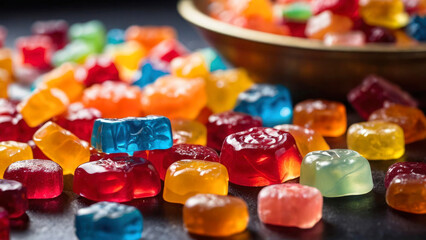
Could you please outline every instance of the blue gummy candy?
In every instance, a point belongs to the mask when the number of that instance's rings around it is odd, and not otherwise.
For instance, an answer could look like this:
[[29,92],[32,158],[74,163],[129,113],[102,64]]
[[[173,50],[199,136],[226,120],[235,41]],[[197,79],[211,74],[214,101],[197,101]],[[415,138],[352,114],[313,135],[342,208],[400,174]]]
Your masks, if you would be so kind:
[[211,72],[219,70],[226,70],[227,68],[226,64],[224,62],[221,58],[217,53],[216,51],[211,48],[206,48],[199,51],[204,57],[208,66],[210,66],[210,70]]
[[285,87],[281,85],[263,84],[256,84],[246,91],[241,93],[238,98],[237,105],[233,111],[245,113],[255,116],[262,117],[263,125],[267,127],[272,127],[281,124],[286,124],[291,123],[292,119],[293,111],[291,98],[289,90]]
[[80,240],[91,240],[95,239],[104,240],[136,240],[142,238],[143,224],[143,218],[139,210],[134,207],[116,203],[108,202],[99,202],[88,207],[80,209],[77,213],[75,218],[76,234]]
[[132,84],[135,85],[141,88],[143,88],[148,85],[155,82],[157,79],[161,77],[169,74],[168,72],[158,69],[157,69],[151,62],[148,61],[144,62],[141,68],[141,77]]
[[418,41],[422,42],[426,42],[426,16],[421,17],[417,15],[413,17],[412,17],[409,23],[406,28],[406,33],[410,36]]
[[173,142],[170,119],[162,116],[148,116],[137,118],[132,117],[120,119],[97,119],[94,124],[91,140],[91,143],[94,148],[105,153],[127,153],[130,155],[137,151],[153,150],[158,149],[167,149],[172,147]]
[[107,36],[107,43],[113,45],[123,43],[125,42],[125,31],[121,29],[112,29],[108,31]]

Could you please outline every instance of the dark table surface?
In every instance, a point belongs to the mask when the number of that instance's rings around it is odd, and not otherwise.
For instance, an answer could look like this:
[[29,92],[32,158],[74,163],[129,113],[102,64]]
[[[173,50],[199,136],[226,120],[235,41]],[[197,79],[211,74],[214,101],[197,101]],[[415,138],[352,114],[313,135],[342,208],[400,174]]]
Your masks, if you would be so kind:
[[[387,168],[392,164],[398,161],[421,161],[426,162],[426,141],[406,145],[406,154],[400,159],[393,161],[370,161],[374,183],[374,189],[370,193],[359,196],[336,198],[324,198],[323,219],[312,229],[307,230],[263,225],[257,217],[257,195],[261,188],[251,188],[238,186],[231,184],[229,190],[230,195],[238,196],[244,199],[248,204],[250,213],[250,221],[247,231],[229,238],[238,240],[251,239],[426,239],[426,215],[416,215],[399,212],[388,207],[385,202],[385,190],[383,181]],[[180,40],[190,49],[196,49],[206,46],[205,42],[199,37],[193,28],[177,15],[173,1],[160,1],[155,4],[148,4],[144,1],[123,4],[118,1],[109,1],[105,4],[78,1],[74,4],[56,5],[40,5],[34,4],[21,7],[17,3],[7,8],[0,8],[0,24],[9,28],[8,46],[12,46],[14,38],[30,34],[30,27],[33,21],[51,19],[64,19],[72,23],[98,19],[104,22],[107,28],[125,28],[131,24],[146,25],[171,25],[177,28]],[[27,215],[15,222],[11,235],[12,239],[45,240],[60,240],[77,239],[74,232],[74,214],[78,209],[94,203],[78,196],[71,192],[72,176],[65,176],[65,192],[56,199],[46,200],[30,200],[30,206]],[[191,235],[185,232],[182,226],[182,206],[164,202],[160,193],[157,197],[137,200],[127,203],[136,207],[143,213],[144,219],[143,239],[161,240],[186,239],[208,239],[204,237]],[[346,148],[345,136],[338,138],[327,138],[328,142],[332,148]],[[362,121],[355,113],[349,112],[349,123]]]

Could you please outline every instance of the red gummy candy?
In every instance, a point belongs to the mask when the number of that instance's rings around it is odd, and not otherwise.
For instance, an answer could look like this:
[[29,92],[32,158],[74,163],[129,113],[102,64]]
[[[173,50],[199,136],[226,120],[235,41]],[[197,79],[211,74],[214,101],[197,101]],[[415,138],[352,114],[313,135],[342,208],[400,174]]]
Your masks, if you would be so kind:
[[203,160],[215,162],[219,162],[219,157],[217,153],[211,148],[199,145],[189,144],[177,144],[172,146],[172,148],[164,150],[155,150],[149,151],[148,159],[155,167],[159,174],[161,179],[164,180],[167,170],[171,164],[180,160],[188,159],[193,160]]
[[339,15],[343,15],[349,17],[354,17],[358,15],[359,5],[359,0],[313,0],[311,4],[313,13],[316,15],[324,11],[328,10],[334,13]]
[[228,135],[238,132],[242,131],[247,130],[253,127],[261,127],[262,123],[261,119],[247,114],[235,112],[223,112],[225,113],[214,114],[210,116],[206,125],[207,129],[207,146],[219,151],[221,150],[223,142]]
[[222,151],[220,157],[220,162],[227,168],[229,175],[229,179],[232,183],[245,186],[264,186],[273,184],[277,184],[299,177],[300,173],[300,167],[302,159],[293,136],[287,132],[271,128],[254,127],[248,130],[236,133],[227,137],[223,144]]
[[[117,161],[124,160],[130,156],[126,153],[110,153],[110,154],[97,151],[95,148],[90,148],[91,152],[90,161],[94,161],[110,159],[109,160]],[[135,158],[136,157],[146,158],[147,155],[144,156],[146,157],[137,156],[134,154]]]
[[51,40],[56,50],[57,49],[61,49],[67,44],[68,40],[67,33],[68,35],[68,25],[66,21],[62,20],[52,20],[50,21],[39,21],[35,22],[32,26],[32,32],[37,35],[42,35],[50,37]]
[[124,202],[129,201],[135,198],[140,198],[156,196],[161,191],[161,182],[158,174],[153,165],[145,159],[133,157],[129,157],[124,160],[115,161],[110,159],[105,160],[101,160],[85,163],[79,166],[76,170],[74,176],[73,191],[81,196],[94,201],[103,201]]
[[23,119],[21,114],[16,111],[16,104],[5,99],[0,99],[0,141],[12,141],[27,142],[31,140],[35,132],[37,131],[38,127],[31,128],[27,124]]
[[84,80],[84,84],[88,87],[92,86],[94,84],[100,84],[107,81],[120,81],[119,72],[116,66],[112,60],[106,57],[90,57],[85,63],[84,68],[86,71],[86,76]]
[[34,142],[35,141],[31,140],[27,142],[30,147],[31,147],[33,154],[33,158],[36,159],[50,160],[50,158],[48,158]]
[[390,166],[386,174],[384,182],[385,182],[385,186],[387,189],[393,179],[398,175],[403,174],[417,174],[426,175],[426,163],[420,162],[400,162],[394,164]]
[[46,36],[31,36],[29,37],[24,37],[18,38],[16,42],[16,46],[22,60],[22,64],[27,64],[35,68],[40,69],[46,69],[50,67],[51,57],[53,50],[53,45],[50,38]]
[[9,230],[10,224],[7,211],[4,208],[0,207],[0,239],[3,240],[8,240],[9,238]]
[[283,24],[288,27],[291,36],[298,37],[306,38],[305,30],[307,25],[306,22],[301,22],[289,21],[283,20]]
[[16,218],[24,214],[28,207],[28,201],[26,195],[26,190],[24,186],[19,182],[12,180],[0,179],[0,206],[7,210],[8,214],[9,214],[9,218]]
[[58,196],[62,193],[63,187],[63,171],[61,167],[56,163],[50,160],[31,159],[33,160],[25,160],[16,162],[11,164],[6,170],[4,174],[4,179],[15,180],[21,183],[26,187],[27,191],[27,199],[47,199],[54,198]]
[[393,103],[405,105],[415,107],[418,105],[416,100],[411,97],[408,93],[402,90],[399,86],[395,85],[380,77],[374,75],[370,75],[358,86],[350,91],[347,96],[348,100],[361,117],[367,120],[371,113],[378,109],[382,108],[388,103]]
[[178,57],[185,55],[189,52],[188,51],[178,40],[174,39],[169,39],[161,42],[151,49],[149,54],[149,58],[155,62],[157,61],[161,61],[169,63],[175,58]]

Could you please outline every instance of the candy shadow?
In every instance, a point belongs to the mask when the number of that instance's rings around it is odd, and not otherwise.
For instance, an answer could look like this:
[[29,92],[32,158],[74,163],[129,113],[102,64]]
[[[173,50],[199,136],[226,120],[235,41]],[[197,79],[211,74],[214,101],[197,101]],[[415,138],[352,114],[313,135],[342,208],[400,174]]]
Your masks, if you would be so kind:
[[309,229],[302,229],[295,227],[288,227],[265,224],[262,225],[264,228],[277,234],[284,239],[299,239],[306,240],[304,239],[310,240],[323,239],[325,231],[329,235],[334,232],[333,226],[322,219],[311,228]]
[[70,203],[72,199],[65,193],[63,191],[58,197],[50,199],[30,199],[29,202],[29,209],[33,211],[39,211],[45,213],[63,213],[65,209]]
[[252,232],[249,230],[245,230],[244,232],[238,233],[230,236],[224,237],[210,237],[194,234],[190,233],[188,234],[191,239],[198,240],[242,240],[249,240],[260,239],[260,235],[259,237],[256,232]]
[[23,215],[17,218],[9,219],[10,223],[10,227],[12,230],[23,231],[27,230],[30,224],[30,220],[28,215],[25,212]]

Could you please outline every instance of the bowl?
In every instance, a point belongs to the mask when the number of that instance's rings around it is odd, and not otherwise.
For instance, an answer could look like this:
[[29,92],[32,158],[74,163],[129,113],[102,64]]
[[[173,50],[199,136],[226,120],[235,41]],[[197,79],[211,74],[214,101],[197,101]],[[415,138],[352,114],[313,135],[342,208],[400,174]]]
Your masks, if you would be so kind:
[[337,100],[344,100],[349,90],[356,86],[367,76],[371,74],[377,74],[399,85],[416,97],[426,100],[426,44],[419,44],[415,46],[398,46],[390,44],[368,44],[362,47],[324,46],[321,41],[277,35],[241,28],[219,21],[208,16],[207,12],[208,0],[181,0],[178,4],[178,11],[182,17],[199,29],[203,37],[233,66],[246,68],[254,77],[257,82],[279,83],[285,85],[291,90],[296,101],[307,98],[325,98]]

